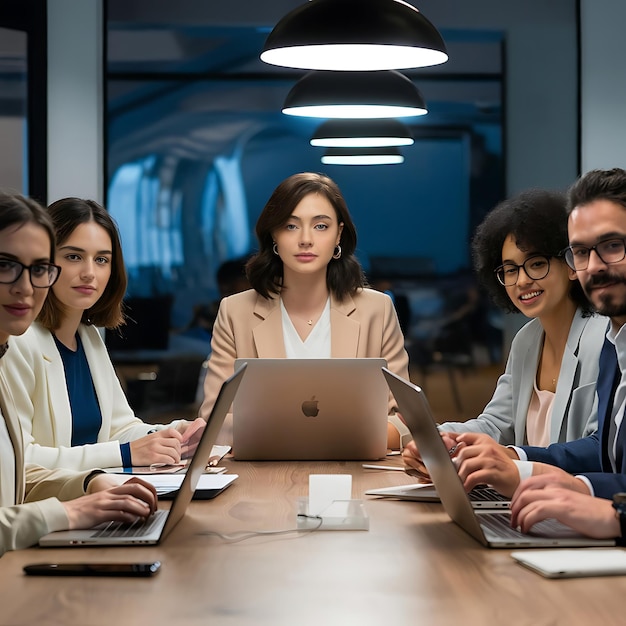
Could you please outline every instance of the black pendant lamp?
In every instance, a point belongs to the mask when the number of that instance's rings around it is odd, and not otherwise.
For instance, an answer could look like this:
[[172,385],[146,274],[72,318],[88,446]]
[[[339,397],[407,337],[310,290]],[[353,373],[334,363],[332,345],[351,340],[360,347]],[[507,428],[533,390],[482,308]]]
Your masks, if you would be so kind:
[[318,126],[310,141],[310,145],[318,147],[372,147],[403,146],[412,145],[414,141],[409,128],[405,124],[393,119],[372,119],[370,120],[330,120]]
[[309,72],[294,85],[286,97],[282,112],[288,115],[334,119],[368,119],[419,116],[427,113],[426,105],[420,92],[411,80],[397,71],[389,70],[373,72],[345,72],[317,71]]
[[300,69],[347,71],[363,71],[412,68],[436,65],[446,62],[448,58],[445,44],[439,32],[429,20],[413,6],[401,0],[312,0],[291,11],[280,20],[268,37],[260,56],[261,60],[269,64]]
[[376,165],[399,164],[404,163],[404,158],[397,147],[384,147],[379,148],[329,148],[321,158],[321,162],[326,165]]

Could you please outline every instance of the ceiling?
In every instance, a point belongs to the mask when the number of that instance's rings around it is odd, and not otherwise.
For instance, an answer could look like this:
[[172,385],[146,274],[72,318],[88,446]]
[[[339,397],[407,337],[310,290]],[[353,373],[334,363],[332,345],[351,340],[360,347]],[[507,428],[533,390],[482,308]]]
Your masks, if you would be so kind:
[[[232,151],[259,133],[300,134],[305,142],[320,121],[289,119],[279,111],[290,88],[304,72],[269,66],[258,59],[266,37],[276,22],[288,11],[302,4],[301,0],[246,0],[228,3],[207,2],[199,0],[108,0],[107,5],[107,87],[110,148],[110,172],[119,165],[147,153],[174,154],[182,158],[210,160],[224,151]],[[500,123],[501,109],[502,32],[495,29],[445,29],[438,24],[451,56],[449,62],[441,66],[403,72],[414,80],[422,92],[429,108],[429,114],[410,123],[416,135],[481,124]]]
[[[284,98],[301,73],[262,64],[258,56],[266,36],[284,14],[302,4],[303,0],[238,0],[234,3],[208,0],[104,0],[106,32],[108,127],[113,166],[149,151],[174,150],[178,155],[209,160],[236,141],[262,132],[295,133],[305,137],[315,128],[316,122],[287,120],[279,113]],[[441,66],[406,72],[420,88],[428,105],[429,114],[410,123],[415,134],[437,132],[441,129],[503,123],[503,82],[508,84],[511,61],[506,53],[511,41],[519,46],[520,38],[549,36],[550,31],[576,32],[577,0],[529,0],[519,3],[485,0],[410,0],[438,27],[447,45],[451,60]],[[25,116],[26,37],[23,33],[0,28],[0,116]],[[554,54],[576,56],[575,43],[571,49],[556,49]]]

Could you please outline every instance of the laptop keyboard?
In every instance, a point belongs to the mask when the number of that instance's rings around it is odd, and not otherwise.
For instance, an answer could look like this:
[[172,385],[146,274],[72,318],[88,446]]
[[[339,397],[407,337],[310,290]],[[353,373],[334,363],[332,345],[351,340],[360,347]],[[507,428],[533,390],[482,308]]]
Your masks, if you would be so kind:
[[97,531],[92,536],[92,538],[111,537],[142,537],[151,533],[157,525],[161,522],[161,518],[169,512],[165,510],[158,510],[149,518],[145,520],[138,520],[132,523],[114,522],[106,523],[97,527]]
[[492,502],[505,502],[510,500],[494,489],[495,488],[484,486],[479,486],[470,491],[468,495],[471,501],[479,502],[483,502],[487,501]]
[[564,525],[555,519],[547,519],[536,523],[528,534],[524,534],[510,526],[511,520],[510,515],[503,513],[490,513],[485,515],[481,514],[479,518],[481,526],[485,527],[501,538],[508,539],[518,539],[522,537],[535,536],[549,538],[564,538],[579,537],[581,536],[572,529]]
[[482,526],[488,529],[499,537],[507,539],[517,539],[525,535],[510,526],[511,520],[510,515],[502,513],[492,513],[487,515],[480,515],[479,519]]

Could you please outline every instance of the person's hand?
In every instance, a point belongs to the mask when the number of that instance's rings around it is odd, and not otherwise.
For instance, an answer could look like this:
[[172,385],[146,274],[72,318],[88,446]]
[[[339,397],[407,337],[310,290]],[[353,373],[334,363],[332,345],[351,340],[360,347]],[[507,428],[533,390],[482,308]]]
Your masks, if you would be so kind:
[[[431,482],[431,478],[427,469],[423,462],[421,455],[414,441],[410,441],[405,447],[402,452],[402,457],[405,467],[405,472],[410,475],[418,478],[422,482]],[[442,438],[448,450],[456,450],[456,442],[454,438],[457,433],[442,433]]]
[[[584,482],[572,476],[568,475],[572,482],[562,481],[551,474],[542,474],[525,479],[513,495],[511,507],[511,523],[513,527],[519,527],[522,532],[528,533],[536,523],[549,518],[553,518],[582,534],[595,538],[608,538],[619,537],[621,533],[620,525],[610,500],[597,498],[590,495]],[[576,480],[581,486],[574,490]]]
[[199,417],[192,422],[184,421],[177,425],[177,430],[183,435],[181,443],[181,458],[185,459],[193,456],[195,452],[206,425],[205,420]]
[[556,466],[544,463],[534,462],[532,474],[533,484],[547,486],[556,486],[576,491],[585,495],[590,495],[589,488],[585,482],[560,468]]
[[[120,485],[99,491],[62,503],[69,518],[69,529],[79,529],[90,528],[103,522],[112,521],[117,521],[129,523],[149,517],[156,510],[157,502],[156,490],[152,485],[137,478],[133,478]],[[99,475],[90,480],[89,487],[97,480],[95,488],[104,484]]]
[[520,482],[519,472],[512,457],[518,458],[513,451],[499,444],[486,434],[474,433],[460,433],[456,436],[457,448],[454,460],[459,475],[467,492],[479,485],[484,484],[492,486],[499,492],[506,496],[511,496]]
[[[539,490],[550,488],[557,488],[571,491],[579,493],[583,495],[591,495],[587,485],[584,481],[574,476],[555,466],[541,463],[533,463],[533,476],[522,481],[514,493],[512,498],[512,502],[516,499],[522,498],[522,502],[527,500],[533,497],[525,495],[527,491],[535,493]],[[514,507],[512,503],[512,511]]]
[[145,466],[155,464],[173,465],[179,463],[181,459],[181,451],[183,435],[174,428],[167,428],[145,436],[139,439],[130,442],[131,459],[134,466]]
[[402,452],[402,460],[403,460],[406,473],[417,478],[422,482],[431,482],[429,474],[422,460],[418,449],[414,441],[410,441],[404,448]]
[[128,477],[121,474],[117,474],[102,472],[92,476],[88,483],[86,491],[87,494],[94,493],[119,486],[127,481]]

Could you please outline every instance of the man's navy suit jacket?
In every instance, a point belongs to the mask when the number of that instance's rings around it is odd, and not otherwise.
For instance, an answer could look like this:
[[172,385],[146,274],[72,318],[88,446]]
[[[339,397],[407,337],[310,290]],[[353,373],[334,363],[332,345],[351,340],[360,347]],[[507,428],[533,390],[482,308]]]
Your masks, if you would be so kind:
[[617,437],[616,450],[616,461],[617,473],[613,472],[608,454],[609,444],[608,440],[614,396],[621,377],[614,345],[606,339],[600,357],[598,381],[596,391],[598,398],[598,431],[587,437],[574,441],[553,444],[546,448],[529,446],[523,446],[529,460],[555,465],[570,473],[584,475],[590,480],[596,496],[611,499],[614,493],[626,491],[626,416],[622,421]]

